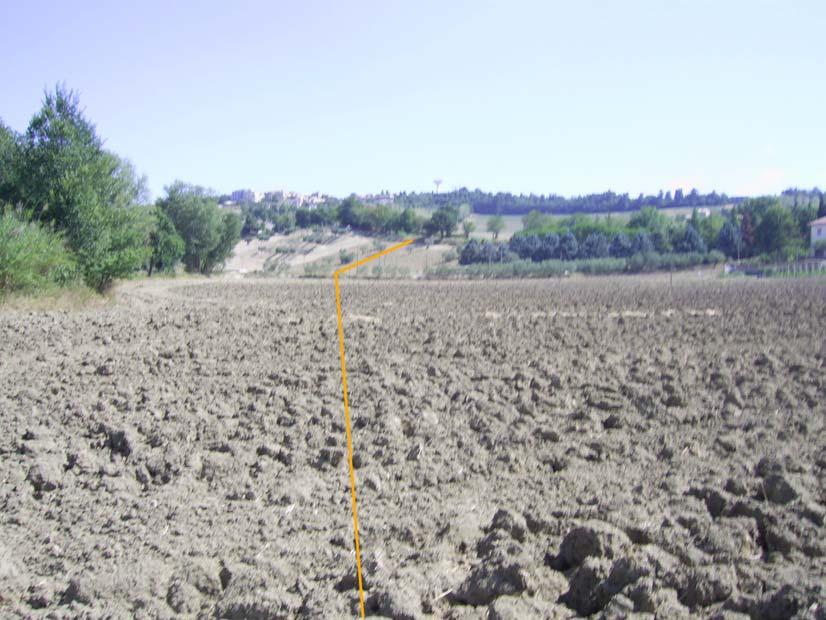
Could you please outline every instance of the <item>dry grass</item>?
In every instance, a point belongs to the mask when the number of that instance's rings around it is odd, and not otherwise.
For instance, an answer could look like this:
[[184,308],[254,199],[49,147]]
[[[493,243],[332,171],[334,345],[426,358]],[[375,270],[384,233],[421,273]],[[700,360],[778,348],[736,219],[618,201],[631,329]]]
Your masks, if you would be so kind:
[[39,292],[26,294],[16,293],[0,299],[0,311],[26,312],[77,311],[103,307],[114,303],[115,299],[113,291],[101,296],[89,287],[79,286],[70,288],[57,288]]

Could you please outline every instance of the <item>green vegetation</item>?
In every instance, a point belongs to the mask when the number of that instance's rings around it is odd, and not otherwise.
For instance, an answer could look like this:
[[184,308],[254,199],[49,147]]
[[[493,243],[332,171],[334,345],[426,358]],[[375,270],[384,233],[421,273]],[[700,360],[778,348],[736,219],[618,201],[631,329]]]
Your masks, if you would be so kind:
[[462,267],[440,265],[430,271],[430,275],[438,277],[511,278],[557,277],[575,273],[592,275],[626,273],[639,273],[664,269],[686,269],[699,266],[718,264],[725,259],[721,253],[714,251],[709,253],[661,254],[653,252],[645,254],[636,254],[626,258],[615,258],[611,257],[567,260],[552,259],[536,262],[529,260],[516,259],[508,262],[472,263]]
[[156,270],[171,271],[181,257],[189,270],[208,273],[222,264],[239,237],[242,222],[234,215],[221,213],[214,198],[196,192],[197,200],[189,198],[190,187],[175,183],[155,208],[140,205],[146,201],[146,180],[138,177],[131,163],[106,149],[93,124],[84,116],[75,93],[61,86],[45,94],[41,110],[33,116],[24,134],[18,135],[0,122],[0,207],[4,206],[2,248],[3,265],[0,292],[18,290],[31,292],[80,280],[99,293],[107,290],[115,281],[145,269],[150,276]]
[[242,225],[239,217],[232,213],[223,212],[218,206],[217,199],[203,188],[177,181],[166,189],[166,196],[158,201],[158,208],[172,223],[184,244],[182,259],[187,270],[196,273],[211,273],[228,258],[240,235]]
[[25,293],[53,288],[71,283],[75,278],[77,269],[74,258],[67,249],[61,236],[36,222],[26,221],[11,213],[3,213],[0,217],[0,298],[9,293]]
[[[80,282],[101,293],[119,279],[138,273],[174,272],[179,263],[189,272],[208,274],[220,269],[241,236],[265,238],[272,232],[290,232],[297,228],[315,228],[305,239],[326,239],[330,232],[353,230],[385,237],[422,234],[460,245],[453,236],[460,225],[466,241],[457,256],[468,272],[521,275],[550,274],[567,271],[591,272],[640,271],[718,263],[726,257],[764,262],[788,260],[809,254],[809,221],[826,215],[826,203],[820,190],[789,189],[776,197],[731,199],[723,194],[678,191],[634,198],[613,192],[570,198],[459,190],[444,193],[400,194],[392,205],[384,194],[379,205],[366,205],[353,195],[343,200],[331,198],[308,209],[268,203],[242,205],[241,216],[219,207],[217,196],[201,187],[176,181],[154,205],[147,204],[146,180],[138,176],[130,162],[107,150],[73,92],[61,86],[45,94],[42,105],[22,135],[0,123],[0,296],[12,291],[33,292]],[[523,214],[524,228],[505,243],[498,243],[506,214]],[[469,239],[476,226],[467,218],[473,212],[489,215],[485,225],[494,242]],[[663,209],[694,207],[690,216],[668,217]],[[620,217],[592,215],[611,211],[629,213]],[[728,206],[715,212],[697,208],[704,205]]]
[[507,244],[501,244],[472,240],[465,245],[460,257],[461,265],[505,263],[529,260],[533,262],[614,259],[624,259],[622,271],[641,271],[719,263],[727,257],[738,259],[755,257],[764,260],[785,260],[809,254],[808,239],[808,223],[816,217],[819,202],[801,200],[786,207],[782,197],[764,197],[745,200],[725,212],[702,214],[695,208],[689,218],[673,218],[652,207],[645,207],[626,219],[588,216],[581,213],[561,219],[534,211],[523,217],[524,229],[513,236]]
[[501,215],[496,215],[487,220],[487,228],[488,232],[492,233],[494,240],[498,239],[499,234],[501,233],[505,226],[504,221]]

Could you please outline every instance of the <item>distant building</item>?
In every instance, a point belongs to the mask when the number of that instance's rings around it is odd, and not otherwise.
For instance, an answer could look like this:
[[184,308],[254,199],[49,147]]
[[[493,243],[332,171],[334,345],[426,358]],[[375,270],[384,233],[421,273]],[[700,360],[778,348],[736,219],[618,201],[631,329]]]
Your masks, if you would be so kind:
[[[826,217],[821,217],[809,223],[811,234],[810,232],[811,246],[814,249],[817,244],[821,243],[826,244]],[[820,254],[826,254],[826,250],[821,250]]]
[[314,208],[326,202],[326,196],[325,196],[319,192],[316,192],[305,197],[304,203],[307,208]]
[[260,201],[261,194],[249,189],[241,189],[239,190],[234,190],[231,194],[232,201],[238,203],[255,203]]
[[264,193],[264,199],[269,202],[279,203],[283,202],[285,194],[283,190],[275,190],[269,191]]
[[394,204],[394,195],[386,191],[379,194],[368,194],[359,198],[367,205],[374,206],[382,205],[387,206]]
[[294,192],[286,192],[284,197],[284,201],[287,205],[298,208],[304,204],[304,199],[305,197],[301,194]]

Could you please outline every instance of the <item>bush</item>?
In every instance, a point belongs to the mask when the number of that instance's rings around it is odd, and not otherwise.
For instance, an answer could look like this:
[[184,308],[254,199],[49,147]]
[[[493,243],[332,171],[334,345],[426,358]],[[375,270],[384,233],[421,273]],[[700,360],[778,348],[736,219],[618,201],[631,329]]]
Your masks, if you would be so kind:
[[31,292],[68,284],[77,279],[77,266],[74,258],[65,246],[62,236],[36,223],[28,223],[10,214],[3,214],[0,218],[0,297],[12,292]]
[[473,239],[466,243],[459,256],[459,263],[462,265],[468,265],[478,263],[496,263],[511,262],[516,256],[509,250],[507,245],[493,242],[483,241]]
[[724,261],[726,257],[720,252],[714,251],[709,253],[669,254],[659,254],[655,252],[640,253],[627,258],[599,258],[572,260],[568,261],[555,259],[536,262],[529,260],[514,260],[509,262],[473,263],[465,263],[460,267],[453,267],[442,265],[432,270],[429,275],[440,277],[503,278],[526,278],[557,277],[575,273],[594,275],[616,274],[626,272],[636,273],[661,269],[685,269],[700,265],[716,264]]

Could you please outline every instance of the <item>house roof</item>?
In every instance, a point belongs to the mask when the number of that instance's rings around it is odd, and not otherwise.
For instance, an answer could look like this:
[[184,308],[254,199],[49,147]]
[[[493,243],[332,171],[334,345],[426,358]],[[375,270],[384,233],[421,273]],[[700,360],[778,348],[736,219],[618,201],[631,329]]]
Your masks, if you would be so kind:
[[824,225],[826,225],[826,216],[822,217],[814,220],[809,223],[809,226]]

